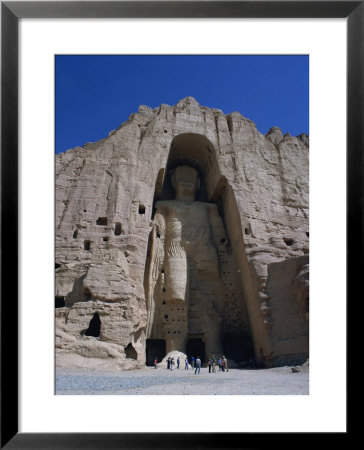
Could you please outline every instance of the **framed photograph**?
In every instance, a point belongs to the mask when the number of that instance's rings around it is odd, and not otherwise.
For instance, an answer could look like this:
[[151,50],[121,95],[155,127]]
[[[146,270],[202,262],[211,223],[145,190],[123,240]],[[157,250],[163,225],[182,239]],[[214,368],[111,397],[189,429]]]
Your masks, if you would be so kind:
[[[226,2],[212,1],[15,2],[1,2],[2,59],[1,168],[2,257],[1,298],[1,445],[5,448],[133,448],[156,447],[243,448],[258,446],[266,439],[285,438],[301,432],[303,440],[317,433],[334,433],[347,438],[347,354],[346,303],[358,283],[360,267],[351,261],[352,248],[362,248],[362,183],[363,109],[363,4],[359,1]],[[214,371],[215,352],[221,359],[220,373],[240,369],[239,389],[224,391],[221,383],[189,392],[142,388],[131,380],[135,369],[142,369],[149,378],[169,364],[168,376],[180,376],[179,364],[197,366],[195,373]],[[279,92],[271,106],[275,121],[282,110],[307,118],[302,130],[281,129],[261,123],[256,112],[267,108],[270,89]],[[94,377],[86,390],[79,384],[78,368],[87,366],[95,375],[100,365],[111,372],[130,370],[130,375]],[[118,97],[120,88],[130,105],[118,123],[109,124],[108,111]],[[167,93],[198,77],[203,83],[202,100],[189,91],[174,100]],[[264,368],[284,373],[276,390],[265,389]],[[235,97],[246,100],[237,113],[216,101]],[[105,113],[94,118],[87,114],[101,97]],[[243,261],[248,253],[256,274],[252,285]],[[273,196],[276,180],[286,199],[282,208]],[[157,105],[149,90],[158,85],[165,94]],[[129,178],[135,146],[138,167],[136,176]],[[83,126],[86,132],[79,141],[66,141]],[[260,312],[254,310],[254,290],[260,293]],[[239,214],[242,219],[241,240],[234,224]],[[240,178],[245,180],[244,195],[236,194]],[[146,318],[137,307],[142,297],[146,303]],[[238,161],[234,143],[247,154]],[[129,202],[121,195],[119,182],[130,195]],[[123,380],[135,387],[125,396]],[[288,219],[275,224],[274,211]],[[256,164],[255,159],[267,164],[266,174]],[[310,256],[310,287],[308,292],[308,252]],[[95,128],[104,120],[103,136]],[[179,233],[175,223],[184,224]],[[148,149],[154,145],[153,159]]]

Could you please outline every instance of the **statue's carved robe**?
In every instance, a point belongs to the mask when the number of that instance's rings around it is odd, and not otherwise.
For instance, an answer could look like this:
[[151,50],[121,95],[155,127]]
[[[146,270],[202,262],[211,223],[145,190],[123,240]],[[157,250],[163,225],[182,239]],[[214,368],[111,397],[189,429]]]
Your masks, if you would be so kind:
[[[213,345],[216,351],[222,312],[221,280],[219,270],[219,260],[217,250],[221,242],[227,242],[223,224],[215,204],[200,202],[186,202],[174,200],[157,202],[154,221],[151,258],[149,297],[150,315],[158,316],[150,318],[155,327],[148,330],[156,338],[160,338],[167,333],[167,348],[168,346],[168,329],[174,344],[183,346],[188,334],[217,335],[209,341],[216,341]],[[184,319],[182,315],[165,323],[162,331],[158,323],[158,317],[170,319],[172,305],[179,311],[185,312]],[[175,320],[182,323],[172,324]],[[178,309],[178,305],[185,306]]]

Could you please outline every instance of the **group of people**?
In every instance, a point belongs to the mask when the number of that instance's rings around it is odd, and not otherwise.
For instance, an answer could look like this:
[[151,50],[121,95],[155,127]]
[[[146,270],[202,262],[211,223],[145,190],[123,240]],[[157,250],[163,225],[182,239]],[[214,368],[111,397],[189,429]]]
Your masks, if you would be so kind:
[[208,363],[209,373],[215,373],[216,371],[216,364],[218,365],[219,369],[219,371],[226,372],[224,371],[228,372],[228,366],[226,357],[223,354],[223,356],[216,359],[214,355],[212,355],[212,358],[209,358]]
[[170,370],[174,370],[176,367],[177,364],[177,369],[179,369],[180,365],[180,360],[179,355],[176,360],[176,363],[174,357],[168,357],[167,362],[167,369]]
[[[216,365],[218,365],[220,371],[224,372],[228,370],[227,360],[225,356],[220,357],[217,359],[213,354],[211,359],[209,357],[207,364],[210,373],[216,373]],[[190,362],[187,356],[185,359],[185,370],[189,370],[189,365],[191,365],[192,369],[195,369],[195,374],[200,373],[201,365],[201,360],[198,355],[196,359],[193,355],[192,357],[191,355]],[[178,356],[175,361],[175,357],[168,357],[167,362],[167,369],[173,371],[175,368],[180,369],[180,357]],[[157,368],[157,364],[158,362],[157,358],[155,358],[154,367]]]

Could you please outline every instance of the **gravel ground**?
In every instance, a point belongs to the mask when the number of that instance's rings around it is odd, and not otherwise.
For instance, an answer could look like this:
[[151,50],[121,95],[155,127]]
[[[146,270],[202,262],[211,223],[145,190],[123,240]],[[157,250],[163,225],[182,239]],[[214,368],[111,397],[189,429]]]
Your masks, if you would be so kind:
[[134,395],[138,394],[151,395],[187,395],[191,394],[204,395],[309,395],[309,374],[307,368],[303,368],[298,372],[293,373],[290,367],[284,367],[268,369],[231,369],[227,372],[218,372],[209,374],[207,368],[202,368],[200,374],[195,374],[193,370],[176,369],[172,371],[162,368],[155,369],[149,367],[144,369],[118,372],[100,372],[60,368],[56,368],[56,395]]

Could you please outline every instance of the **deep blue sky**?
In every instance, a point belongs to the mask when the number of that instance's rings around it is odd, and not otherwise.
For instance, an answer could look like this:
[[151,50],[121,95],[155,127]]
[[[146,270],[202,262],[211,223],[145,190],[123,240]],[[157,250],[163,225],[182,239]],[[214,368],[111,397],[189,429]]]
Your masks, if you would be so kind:
[[305,55],[290,56],[240,55],[184,56],[174,55],[93,55],[89,56],[75,55],[57,55],[55,67],[56,81],[56,153],[106,137],[111,130],[115,129],[143,104],[154,108],[163,103],[173,105],[186,96],[193,96],[201,105],[220,109],[226,114],[236,111],[255,122],[259,131],[264,134],[273,126],[279,126],[283,133],[294,135],[304,132],[309,134],[309,57]]

